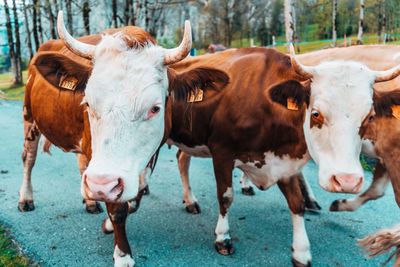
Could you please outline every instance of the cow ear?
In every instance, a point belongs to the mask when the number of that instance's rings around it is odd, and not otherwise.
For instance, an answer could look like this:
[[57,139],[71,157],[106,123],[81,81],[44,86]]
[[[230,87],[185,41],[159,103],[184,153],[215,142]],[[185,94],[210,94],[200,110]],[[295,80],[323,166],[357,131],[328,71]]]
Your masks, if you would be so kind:
[[305,82],[303,83],[294,80],[290,80],[273,86],[269,91],[270,96],[271,100],[275,102],[280,104],[290,110],[300,110],[304,103],[309,105],[310,91],[310,83]]
[[375,92],[373,97],[375,113],[377,117],[392,117],[392,116],[398,119],[400,119],[400,90],[393,90],[395,91],[385,92]]
[[229,82],[229,76],[224,72],[216,69],[210,68],[196,68],[179,74],[175,71],[169,67],[168,71],[169,87],[169,91],[172,96],[177,100],[186,100],[189,94],[193,93],[196,94],[198,89],[207,90],[222,90]]
[[84,91],[86,84],[91,73],[92,67],[85,64],[78,62],[70,58],[65,55],[58,52],[40,52],[32,59],[31,64],[36,70],[36,78],[38,74],[39,75],[53,86],[60,89],[75,90]]

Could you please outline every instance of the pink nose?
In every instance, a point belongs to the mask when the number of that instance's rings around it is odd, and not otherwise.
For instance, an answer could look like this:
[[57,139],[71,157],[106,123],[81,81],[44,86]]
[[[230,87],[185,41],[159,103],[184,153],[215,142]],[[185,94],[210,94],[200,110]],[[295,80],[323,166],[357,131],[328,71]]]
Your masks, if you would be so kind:
[[350,174],[345,173],[341,174],[337,174],[332,176],[331,178],[332,192],[351,193],[357,193],[361,190],[363,182],[363,177],[359,175],[355,174]]
[[118,176],[106,175],[101,176],[93,175],[88,175],[84,174],[84,188],[88,197],[93,200],[112,202],[117,200],[121,197],[124,188],[123,179]]

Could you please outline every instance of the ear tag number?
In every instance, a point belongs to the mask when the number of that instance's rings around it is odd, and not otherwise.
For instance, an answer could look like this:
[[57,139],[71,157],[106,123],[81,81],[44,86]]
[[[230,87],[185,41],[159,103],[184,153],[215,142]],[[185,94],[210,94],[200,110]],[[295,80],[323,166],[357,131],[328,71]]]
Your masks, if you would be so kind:
[[295,111],[299,110],[299,109],[294,99],[292,98],[287,98],[287,109]]
[[196,93],[192,91],[188,97],[187,102],[191,103],[196,102],[201,102],[203,99],[203,90],[201,89],[197,89],[197,93],[195,94]]
[[400,119],[400,105],[394,105],[390,108],[392,109],[392,114],[395,118]]
[[60,80],[59,85],[60,87],[65,89],[74,91],[76,88],[79,80],[72,76],[63,75]]

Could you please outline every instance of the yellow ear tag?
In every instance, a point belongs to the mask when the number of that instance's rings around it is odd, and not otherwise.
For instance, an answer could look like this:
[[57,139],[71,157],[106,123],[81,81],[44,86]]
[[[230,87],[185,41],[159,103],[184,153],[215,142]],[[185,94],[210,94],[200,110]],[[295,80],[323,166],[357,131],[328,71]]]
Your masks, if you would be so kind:
[[287,98],[287,109],[296,111],[299,110],[299,109],[296,103],[293,98]]
[[197,93],[195,94],[196,93],[192,91],[188,97],[187,102],[191,103],[195,102],[199,102],[203,100],[203,90],[201,89],[197,89]]
[[400,119],[400,105],[394,105],[390,108],[392,109],[392,114],[395,118]]
[[74,91],[75,90],[79,80],[72,76],[63,75],[60,80],[59,85],[62,88]]

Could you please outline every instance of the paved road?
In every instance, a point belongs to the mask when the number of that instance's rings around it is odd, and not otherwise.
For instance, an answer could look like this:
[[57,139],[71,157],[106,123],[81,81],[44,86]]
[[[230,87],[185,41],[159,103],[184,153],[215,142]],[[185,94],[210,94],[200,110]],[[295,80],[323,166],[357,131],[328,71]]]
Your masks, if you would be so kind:
[[[235,171],[235,198],[230,217],[231,232],[236,246],[236,252],[232,257],[219,256],[213,249],[214,231],[218,214],[215,185],[211,161],[207,159],[193,159],[191,167],[192,187],[200,203],[202,210],[201,215],[190,215],[185,212],[181,203],[181,188],[175,158],[175,149],[169,150],[163,147],[157,168],[150,182],[151,195],[144,198],[140,210],[128,219],[128,237],[133,248],[134,256],[138,266],[290,266],[290,250],[292,231],[289,214],[284,198],[276,187],[264,192],[257,190],[254,197],[243,196],[239,192],[239,181],[240,173]],[[33,173],[33,181],[36,210],[27,214],[17,212],[18,190],[22,177],[22,167],[20,156],[23,139],[22,135],[21,102],[4,102],[0,103],[0,169],[9,173],[0,174],[0,220],[11,228],[16,238],[28,254],[44,266],[112,266],[113,240],[112,235],[103,235],[100,230],[100,225],[106,214],[94,215],[86,214],[82,208],[79,188],[80,180],[74,155],[64,153],[53,147],[53,155],[40,154]],[[320,215],[306,215],[306,223],[311,244],[314,266],[378,266],[385,258],[366,260],[354,241],[383,226],[390,226],[400,221],[399,211],[395,204],[392,189],[389,188],[385,197],[377,201],[369,203],[354,213],[331,213],[327,211],[331,202],[341,195],[335,195],[324,192],[318,186],[315,179],[317,171],[316,166],[311,163],[305,167],[304,173],[311,181],[312,186],[324,210]]]

